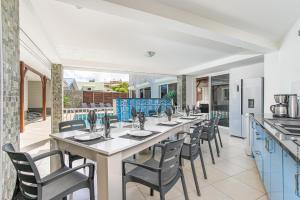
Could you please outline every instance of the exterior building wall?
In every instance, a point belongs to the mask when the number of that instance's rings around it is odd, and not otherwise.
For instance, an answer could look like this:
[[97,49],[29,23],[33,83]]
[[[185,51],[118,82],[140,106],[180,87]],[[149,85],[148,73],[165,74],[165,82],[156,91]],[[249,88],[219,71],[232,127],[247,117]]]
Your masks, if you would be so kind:
[[[28,81],[28,108],[42,108],[42,85],[41,81]],[[51,83],[48,79],[46,89],[46,107],[49,108],[51,107]],[[25,97],[24,98],[25,100]]]
[[[19,0],[1,0],[1,29],[2,33],[0,35],[1,60],[0,79],[0,146],[1,146],[7,143],[12,143],[16,150],[19,150],[19,126],[20,122],[19,117],[19,84],[20,72],[19,61],[20,57],[19,50],[20,49],[19,42]],[[16,177],[15,170],[11,162],[6,153],[0,150],[0,200],[10,200],[12,196],[15,184]]]

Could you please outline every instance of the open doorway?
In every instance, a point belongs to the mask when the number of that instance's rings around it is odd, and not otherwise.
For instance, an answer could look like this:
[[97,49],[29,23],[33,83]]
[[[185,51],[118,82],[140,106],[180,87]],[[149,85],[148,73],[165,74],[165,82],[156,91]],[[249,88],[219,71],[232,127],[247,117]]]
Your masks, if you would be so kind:
[[202,113],[209,113],[209,77],[201,77],[196,79],[196,104],[200,109]]

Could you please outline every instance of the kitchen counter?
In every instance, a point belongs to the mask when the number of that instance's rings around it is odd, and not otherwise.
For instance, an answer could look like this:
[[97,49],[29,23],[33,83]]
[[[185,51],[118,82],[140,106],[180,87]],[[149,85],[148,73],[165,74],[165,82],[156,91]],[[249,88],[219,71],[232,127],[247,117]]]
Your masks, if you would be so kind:
[[[261,115],[254,115],[256,116],[250,115],[252,119],[253,119],[262,126],[262,127],[266,132],[268,134],[277,141],[280,146],[295,160],[299,163],[300,163],[300,159],[299,158],[300,152],[298,152],[298,150],[300,151],[300,145],[297,149],[297,146],[293,140],[289,139],[286,138],[283,131],[278,128],[273,124],[267,121],[268,119],[275,120],[280,120],[293,121],[297,120],[299,121],[300,119],[279,118],[274,118],[272,114],[265,114]],[[300,138],[298,138],[299,139],[300,141]]]

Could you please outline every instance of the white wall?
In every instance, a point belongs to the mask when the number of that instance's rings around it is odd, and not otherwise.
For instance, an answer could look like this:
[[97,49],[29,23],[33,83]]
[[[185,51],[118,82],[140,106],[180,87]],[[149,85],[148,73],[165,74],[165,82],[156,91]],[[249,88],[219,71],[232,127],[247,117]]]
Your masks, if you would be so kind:
[[277,93],[296,93],[300,96],[300,37],[297,32],[300,30],[300,18],[298,20],[288,33],[286,35],[283,41],[279,51],[271,53],[265,55],[265,111],[269,110],[269,106],[275,103],[274,100],[273,95]]
[[[28,81],[28,108],[42,108],[42,86],[40,81]],[[46,107],[51,107],[51,93],[50,89],[51,89],[50,85],[50,81],[47,82],[46,100]]]
[[151,98],[160,98],[160,91],[159,86],[161,85],[154,83],[152,84],[151,85]]
[[192,76],[186,76],[186,104],[190,106],[190,107],[196,104],[196,78]]

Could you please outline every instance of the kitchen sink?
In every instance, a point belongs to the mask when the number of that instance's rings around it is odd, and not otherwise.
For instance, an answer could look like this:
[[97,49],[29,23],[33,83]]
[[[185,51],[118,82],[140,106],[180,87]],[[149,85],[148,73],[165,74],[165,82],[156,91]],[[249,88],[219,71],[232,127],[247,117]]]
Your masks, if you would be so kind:
[[283,133],[285,137],[282,138],[286,139],[290,139],[294,140],[295,139],[300,140],[300,120],[292,119],[286,119],[280,118],[276,119],[272,118],[274,119],[265,119],[265,121],[279,130]]

